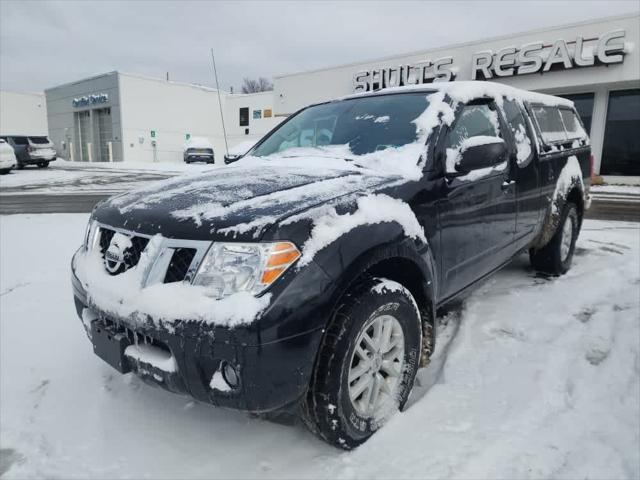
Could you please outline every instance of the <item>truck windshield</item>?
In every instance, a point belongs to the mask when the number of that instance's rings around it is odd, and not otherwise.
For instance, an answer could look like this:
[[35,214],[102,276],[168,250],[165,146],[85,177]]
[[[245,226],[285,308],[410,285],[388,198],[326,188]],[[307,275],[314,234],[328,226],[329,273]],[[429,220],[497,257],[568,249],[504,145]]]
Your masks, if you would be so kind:
[[417,127],[413,121],[425,111],[428,105],[427,93],[395,94],[349,99],[310,107],[300,112],[275,131],[260,145],[248,154],[260,157],[296,148],[312,148],[348,145],[351,155],[362,155],[390,148],[396,148],[416,141],[418,136]]

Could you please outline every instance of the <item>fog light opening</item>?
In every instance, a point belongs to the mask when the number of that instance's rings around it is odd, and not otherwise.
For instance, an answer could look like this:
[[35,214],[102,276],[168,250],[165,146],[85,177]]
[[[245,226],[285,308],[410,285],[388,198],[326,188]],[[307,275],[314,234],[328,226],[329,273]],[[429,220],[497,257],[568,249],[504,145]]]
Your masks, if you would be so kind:
[[235,389],[239,387],[240,383],[240,378],[238,373],[235,367],[230,363],[224,360],[221,365],[220,370],[222,374],[224,380],[230,388]]

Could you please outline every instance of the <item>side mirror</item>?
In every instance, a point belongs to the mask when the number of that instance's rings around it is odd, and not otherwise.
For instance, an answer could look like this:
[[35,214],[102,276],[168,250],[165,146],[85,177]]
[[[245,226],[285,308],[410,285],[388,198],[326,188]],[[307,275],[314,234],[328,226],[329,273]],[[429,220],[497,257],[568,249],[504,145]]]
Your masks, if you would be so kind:
[[507,158],[507,149],[504,140],[498,137],[484,136],[477,136],[466,139],[459,147],[454,165],[455,172],[447,172],[462,175],[471,171],[491,167],[504,162]]
[[242,156],[243,155],[231,154],[227,154],[225,155],[224,156],[224,163],[228,165],[229,164],[238,161]]

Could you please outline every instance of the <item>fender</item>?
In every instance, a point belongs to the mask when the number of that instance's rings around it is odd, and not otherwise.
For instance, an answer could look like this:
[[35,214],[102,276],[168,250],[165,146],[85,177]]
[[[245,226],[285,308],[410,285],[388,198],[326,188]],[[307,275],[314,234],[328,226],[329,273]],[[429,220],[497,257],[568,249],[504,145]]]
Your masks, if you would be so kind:
[[357,227],[340,238],[337,255],[328,256],[328,252],[336,249],[325,249],[316,255],[315,261],[336,283],[331,299],[332,311],[338,306],[341,298],[359,279],[366,275],[386,277],[401,283],[412,293],[419,307],[423,326],[423,346],[422,365],[426,365],[435,345],[435,301],[437,290],[435,263],[431,249],[428,244],[404,236],[402,227],[396,223],[384,223],[373,225],[365,225]]
[[576,201],[581,222],[584,205],[585,189],[582,171],[576,156],[570,156],[561,171],[556,183],[555,189],[545,213],[544,219],[541,230],[533,246],[539,248],[547,244],[551,239],[557,230],[559,225],[564,207],[568,200]]

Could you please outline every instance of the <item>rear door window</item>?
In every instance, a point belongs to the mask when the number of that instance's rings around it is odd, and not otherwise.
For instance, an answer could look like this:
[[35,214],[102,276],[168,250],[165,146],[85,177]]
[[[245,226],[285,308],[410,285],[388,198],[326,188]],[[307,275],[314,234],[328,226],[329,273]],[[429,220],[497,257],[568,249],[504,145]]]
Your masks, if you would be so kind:
[[569,109],[561,108],[560,112],[567,135],[569,139],[585,139],[587,135],[577,115],[573,110]]
[[38,144],[46,144],[50,143],[49,139],[47,137],[43,136],[38,136],[36,137],[29,137],[29,141],[30,139],[31,143]]
[[14,143],[18,145],[27,145],[29,144],[28,139],[27,137],[11,137]]
[[532,112],[540,130],[543,141],[547,144],[567,141],[568,139],[560,113],[559,109],[556,107],[538,106],[532,106]]
[[526,120],[520,107],[517,101],[508,99],[504,99],[503,104],[503,108],[506,120],[515,142],[516,148],[516,160],[518,165],[521,166],[527,165],[533,155],[532,143],[528,131]]

